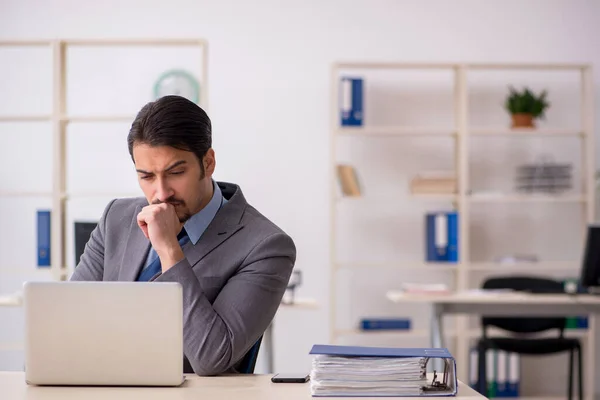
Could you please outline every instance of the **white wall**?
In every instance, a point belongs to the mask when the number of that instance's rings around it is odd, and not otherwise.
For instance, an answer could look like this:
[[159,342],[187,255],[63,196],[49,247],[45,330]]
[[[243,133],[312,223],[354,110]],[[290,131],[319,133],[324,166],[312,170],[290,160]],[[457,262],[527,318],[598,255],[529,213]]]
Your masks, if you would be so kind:
[[[281,310],[276,323],[276,368],[282,372],[309,368],[310,359],[307,355],[312,343],[328,341],[328,309],[329,205],[328,201],[329,131],[329,67],[333,61],[358,60],[484,62],[590,62],[600,66],[600,2],[564,0],[441,1],[341,1],[193,1],[109,0],[102,2],[82,1],[0,0],[0,39],[44,38],[201,37],[209,41],[210,114],[213,121],[215,148],[217,152],[217,179],[239,182],[250,202],[294,236],[299,251],[297,267],[304,272],[304,284],[299,295],[318,298],[321,307],[316,311]],[[13,145],[15,139],[5,138],[3,147]],[[595,79],[600,82],[600,72],[596,67]]]

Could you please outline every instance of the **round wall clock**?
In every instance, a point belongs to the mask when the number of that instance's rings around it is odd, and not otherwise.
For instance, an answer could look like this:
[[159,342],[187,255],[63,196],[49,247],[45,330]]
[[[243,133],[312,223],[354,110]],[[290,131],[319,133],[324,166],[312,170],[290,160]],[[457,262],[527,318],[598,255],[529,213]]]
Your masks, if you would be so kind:
[[189,73],[183,70],[170,70],[161,75],[157,80],[154,86],[154,97],[159,98],[168,95],[178,95],[186,98],[195,103],[199,103],[200,93],[199,82]]

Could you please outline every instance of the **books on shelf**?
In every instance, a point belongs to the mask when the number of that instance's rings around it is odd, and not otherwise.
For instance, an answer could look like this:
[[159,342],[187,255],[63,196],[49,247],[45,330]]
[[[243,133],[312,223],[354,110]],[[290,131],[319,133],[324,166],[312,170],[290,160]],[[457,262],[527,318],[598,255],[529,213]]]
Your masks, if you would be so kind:
[[37,263],[38,267],[50,267],[51,263],[51,210],[37,210]]
[[447,171],[430,171],[428,172],[421,172],[412,179],[410,183],[410,189],[411,193],[416,195],[423,194],[429,195],[434,194],[456,194],[458,191],[458,185],[455,173]]
[[350,165],[342,164],[337,165],[337,170],[338,180],[340,185],[341,191],[344,196],[353,197],[361,197],[361,189],[357,174],[355,168]]
[[407,318],[363,318],[360,322],[360,326],[361,330],[366,331],[373,331],[375,330],[379,331],[384,330],[411,330],[411,320]]
[[[455,395],[457,391],[456,368],[454,359],[446,348],[397,348],[314,345],[310,353],[314,356],[310,376],[311,394],[316,397],[323,396],[367,397],[374,396],[444,396]],[[430,378],[427,374],[427,364],[431,358],[443,358],[443,371],[437,371]]]
[[425,239],[426,243],[426,262],[446,262],[455,263],[459,261],[459,226],[458,213],[455,211],[442,211],[444,212],[427,213],[425,218],[426,228],[426,235]]
[[[486,362],[487,384],[486,397],[490,398],[512,398],[520,396],[520,382],[521,378],[520,367],[520,355],[516,353],[511,353],[500,350],[488,349],[485,355]],[[476,348],[470,349],[469,376],[469,384],[472,388],[477,390],[478,386],[478,353]]]
[[342,77],[340,85],[340,110],[341,126],[362,126],[364,113],[363,108],[363,79],[356,77]]

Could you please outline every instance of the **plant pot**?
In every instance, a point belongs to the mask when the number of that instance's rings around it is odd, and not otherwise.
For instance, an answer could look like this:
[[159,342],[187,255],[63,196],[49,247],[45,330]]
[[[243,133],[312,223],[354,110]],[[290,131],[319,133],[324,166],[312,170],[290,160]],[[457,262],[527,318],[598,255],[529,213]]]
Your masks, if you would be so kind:
[[515,113],[517,114],[512,114],[512,128],[534,128],[535,126],[532,114],[520,113]]

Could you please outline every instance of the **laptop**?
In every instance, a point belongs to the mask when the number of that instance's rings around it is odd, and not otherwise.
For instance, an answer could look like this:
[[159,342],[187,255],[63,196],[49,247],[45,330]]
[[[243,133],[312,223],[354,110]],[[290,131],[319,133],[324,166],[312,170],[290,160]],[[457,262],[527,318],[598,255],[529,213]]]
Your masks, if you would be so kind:
[[183,319],[182,288],[179,283],[159,282],[28,282],[24,284],[25,340],[25,378],[27,383],[33,385],[153,386],[177,386],[183,383]]

